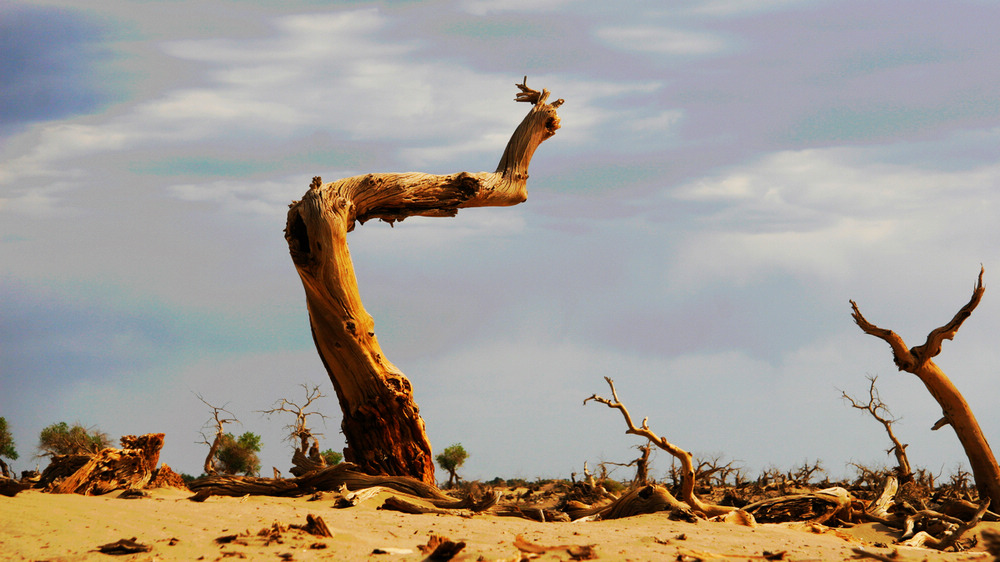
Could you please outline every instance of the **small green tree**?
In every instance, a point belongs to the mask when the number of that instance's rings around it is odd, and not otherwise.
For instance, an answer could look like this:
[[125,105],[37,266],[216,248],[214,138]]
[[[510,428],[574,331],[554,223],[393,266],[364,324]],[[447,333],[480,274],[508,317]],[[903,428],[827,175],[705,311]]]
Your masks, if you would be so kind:
[[343,454],[332,449],[327,449],[321,453],[321,455],[325,461],[328,466],[333,466],[342,462],[343,458]]
[[38,448],[41,452],[40,456],[49,456],[79,454],[85,454],[92,455],[111,445],[111,439],[107,434],[95,428],[87,429],[79,423],[70,426],[65,422],[60,422],[44,427],[40,434]]
[[235,474],[254,475],[259,473],[260,463],[257,453],[261,450],[262,445],[260,436],[250,432],[246,432],[237,438],[232,433],[226,433],[221,437],[218,449],[215,454],[215,467],[218,472],[229,474]]
[[449,479],[446,487],[451,487],[458,483],[460,479],[457,474],[457,469],[462,466],[468,457],[468,453],[466,452],[461,444],[453,444],[447,448],[435,458],[440,467],[449,472]]
[[0,416],[0,470],[4,477],[12,478],[13,476],[9,466],[3,461],[3,457],[13,460],[17,460],[19,456],[15,448],[15,444],[6,419]]

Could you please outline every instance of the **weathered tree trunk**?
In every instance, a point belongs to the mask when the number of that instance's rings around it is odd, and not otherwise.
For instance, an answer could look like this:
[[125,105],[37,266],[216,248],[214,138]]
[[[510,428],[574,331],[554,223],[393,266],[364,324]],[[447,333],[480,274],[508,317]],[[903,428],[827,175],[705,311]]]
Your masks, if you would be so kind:
[[527,170],[534,150],[560,127],[556,110],[563,100],[547,103],[548,91],[537,92],[520,83],[516,100],[533,104],[532,109],[517,128],[507,146],[496,172],[464,173],[437,175],[417,173],[371,174],[352,177],[325,184],[317,177],[304,197],[290,206],[285,234],[293,262],[303,282],[314,342],[337,393],[343,415],[342,429],[347,442],[343,457],[372,473],[415,477],[427,483],[434,483],[434,468],[430,445],[408,378],[385,358],[375,336],[373,319],[363,308],[345,236],[356,224],[375,218],[392,223],[410,216],[454,216],[461,207],[514,205],[526,200]]
[[164,442],[164,433],[137,436],[122,436],[121,441],[122,449],[109,448],[103,449],[72,475],[52,489],[52,493],[76,493],[86,495],[99,495],[118,489],[141,489],[150,481],[159,459],[159,454]]
[[863,317],[854,301],[850,301],[853,309],[852,317],[864,332],[886,341],[892,349],[895,363],[899,369],[916,375],[923,383],[942,408],[944,416],[939,424],[946,423],[953,427],[967,455],[981,498],[989,498],[992,505],[1000,505],[1000,468],[981,429],[965,399],[950,380],[931,359],[940,353],[943,340],[953,338],[962,324],[978,305],[985,290],[982,282],[983,272],[982,268],[973,294],[968,304],[963,307],[948,324],[932,331],[924,345],[908,349],[900,336],[890,330],[878,328]]

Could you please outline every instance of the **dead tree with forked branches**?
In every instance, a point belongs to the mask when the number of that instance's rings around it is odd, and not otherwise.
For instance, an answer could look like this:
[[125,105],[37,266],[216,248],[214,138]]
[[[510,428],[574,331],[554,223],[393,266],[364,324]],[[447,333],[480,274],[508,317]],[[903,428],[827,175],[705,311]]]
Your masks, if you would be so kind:
[[303,284],[314,343],[336,391],[343,414],[342,428],[347,444],[343,457],[373,474],[411,476],[432,484],[435,480],[431,448],[410,381],[384,355],[375,336],[374,322],[362,304],[345,235],[357,225],[376,218],[391,223],[413,216],[447,217],[456,215],[460,208],[516,205],[527,199],[528,166],[537,147],[561,127],[557,111],[563,100],[548,101],[549,91],[529,89],[523,81],[514,101],[532,104],[532,108],[514,131],[494,172],[463,172],[447,175],[416,173],[384,173],[355,176],[324,184],[317,176],[302,199],[290,205],[285,232],[291,258]]
[[877,376],[867,376],[870,383],[869,394],[869,400],[866,404],[842,391],[842,398],[850,404],[852,408],[866,411],[883,426],[893,446],[886,451],[895,455],[897,462],[896,472],[900,484],[904,484],[913,480],[913,475],[906,451],[907,444],[903,444],[895,435],[892,426],[899,418],[893,418],[888,406],[882,400],[876,385]]
[[326,462],[319,450],[319,446],[317,437],[323,434],[313,432],[307,425],[309,416],[318,416],[324,420],[328,417],[318,411],[310,409],[314,402],[326,396],[322,393],[317,385],[309,386],[305,384],[299,384],[305,391],[305,402],[300,405],[285,398],[278,399],[271,409],[260,411],[269,417],[280,412],[294,415],[294,421],[284,428],[289,431],[287,439],[297,443],[293,455],[293,462],[295,466],[291,471],[293,475],[298,476],[308,471],[326,467]]
[[679,502],[664,489],[658,491],[678,503],[683,502],[693,511],[702,513],[710,517],[724,514],[737,509],[733,507],[716,505],[703,502],[695,493],[695,471],[692,454],[671,443],[651,430],[648,425],[648,417],[644,418],[641,426],[635,425],[626,407],[619,399],[612,378],[604,377],[611,390],[612,399],[608,399],[595,394],[585,399],[584,404],[591,400],[604,404],[613,409],[619,410],[622,414],[627,426],[626,434],[631,434],[646,438],[651,443],[670,454],[681,463],[681,497]]
[[961,325],[971,314],[978,305],[985,290],[982,280],[984,272],[982,267],[969,302],[961,308],[949,323],[930,332],[924,345],[908,348],[900,336],[891,330],[879,328],[865,319],[854,301],[850,301],[854,320],[864,333],[883,339],[892,349],[894,362],[900,371],[906,371],[917,376],[942,408],[944,417],[934,426],[951,425],[963,447],[969,460],[981,499],[989,499],[992,505],[1000,505],[1000,468],[985,437],[966,400],[951,381],[932,359],[940,353],[943,341],[953,339]]
[[[202,428],[207,428],[211,427],[214,431],[214,435],[211,439],[202,431],[203,441],[199,443],[209,445],[209,451],[204,462],[203,469],[205,473],[209,475],[216,474],[216,470],[214,460],[217,452],[220,446],[224,435],[224,425],[230,423],[239,423],[239,420],[230,412],[223,407],[215,406],[209,403],[201,395],[196,395],[200,401],[201,401],[212,410],[212,418]],[[223,414],[227,414],[234,417],[227,417]]]

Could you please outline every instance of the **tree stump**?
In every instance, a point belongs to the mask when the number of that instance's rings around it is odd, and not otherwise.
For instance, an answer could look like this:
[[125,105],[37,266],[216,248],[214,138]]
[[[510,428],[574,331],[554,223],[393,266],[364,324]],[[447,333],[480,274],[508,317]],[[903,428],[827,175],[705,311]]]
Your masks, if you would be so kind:
[[122,449],[106,448],[95,455],[82,467],[51,490],[54,493],[76,493],[86,495],[101,495],[117,489],[138,489],[144,487],[149,481],[156,467],[165,436],[161,433],[138,436],[125,436],[121,438]]

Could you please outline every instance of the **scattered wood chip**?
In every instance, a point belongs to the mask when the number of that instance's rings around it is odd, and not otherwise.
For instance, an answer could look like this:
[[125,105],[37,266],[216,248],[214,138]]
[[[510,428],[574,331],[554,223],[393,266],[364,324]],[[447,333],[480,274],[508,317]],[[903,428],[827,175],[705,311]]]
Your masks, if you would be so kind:
[[235,534],[227,535],[219,536],[213,540],[218,544],[227,544],[232,542],[239,536]]
[[148,552],[152,550],[152,546],[138,543],[135,536],[130,539],[122,539],[115,542],[102,545],[96,549],[100,552],[111,555],[122,555]]
[[899,562],[903,559],[897,550],[893,550],[890,554],[886,555],[868,551],[863,548],[853,548],[852,550],[853,554],[852,559],[873,559],[882,562]]
[[423,554],[428,555],[428,560],[443,561],[451,560],[455,556],[466,546],[465,542],[456,542],[442,536],[436,535],[431,535],[427,544],[418,546],[419,549]]
[[307,521],[305,525],[291,525],[291,527],[303,530],[313,535],[324,537],[333,537],[332,533],[325,522],[319,515],[307,514]]

